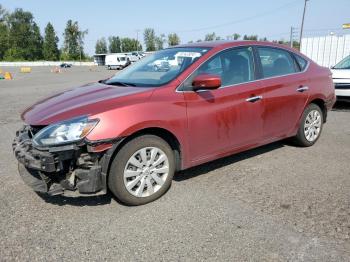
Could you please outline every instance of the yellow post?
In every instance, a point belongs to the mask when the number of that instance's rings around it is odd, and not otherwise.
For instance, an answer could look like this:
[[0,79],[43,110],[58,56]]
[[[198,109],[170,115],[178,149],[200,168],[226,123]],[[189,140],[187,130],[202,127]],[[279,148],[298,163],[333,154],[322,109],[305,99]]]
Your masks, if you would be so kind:
[[4,77],[5,80],[12,80],[13,78],[10,72],[5,72]]
[[21,67],[20,70],[21,73],[30,73],[31,72],[31,68],[29,67]]

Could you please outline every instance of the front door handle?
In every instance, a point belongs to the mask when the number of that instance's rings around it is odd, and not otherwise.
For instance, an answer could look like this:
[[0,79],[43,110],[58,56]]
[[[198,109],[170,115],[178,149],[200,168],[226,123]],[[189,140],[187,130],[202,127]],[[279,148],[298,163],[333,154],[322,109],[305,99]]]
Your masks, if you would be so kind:
[[299,89],[298,87],[296,91],[301,92],[303,92],[309,90],[309,87],[307,86],[300,86]]
[[245,100],[248,102],[249,102],[253,103],[257,101],[262,99],[262,96],[252,96],[254,97],[250,97]]

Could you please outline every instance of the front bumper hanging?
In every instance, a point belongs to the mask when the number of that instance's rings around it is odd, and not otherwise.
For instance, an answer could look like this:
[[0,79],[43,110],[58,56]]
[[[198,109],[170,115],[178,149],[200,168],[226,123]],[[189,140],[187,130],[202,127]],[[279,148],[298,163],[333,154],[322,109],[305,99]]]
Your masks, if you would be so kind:
[[19,172],[24,182],[34,190],[34,191],[51,195],[56,195],[63,194],[68,196],[85,195],[97,195],[107,193],[106,178],[106,172],[102,172],[102,168],[104,161],[104,153],[91,153],[87,151],[87,146],[83,144],[79,145],[73,144],[56,147],[51,147],[43,149],[38,149],[34,147],[32,142],[33,134],[30,126],[25,126],[17,132],[12,145],[15,156],[19,162],[18,167]]

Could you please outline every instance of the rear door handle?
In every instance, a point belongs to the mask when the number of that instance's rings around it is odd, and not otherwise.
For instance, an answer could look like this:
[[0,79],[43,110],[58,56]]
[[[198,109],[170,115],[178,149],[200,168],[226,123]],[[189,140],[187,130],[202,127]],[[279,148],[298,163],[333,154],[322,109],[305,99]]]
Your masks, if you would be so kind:
[[253,103],[257,101],[262,99],[264,97],[260,96],[252,96],[254,97],[250,97],[245,100],[248,102],[249,102]]
[[296,91],[301,92],[303,92],[309,90],[309,87],[307,86],[300,86],[299,89],[298,87]]

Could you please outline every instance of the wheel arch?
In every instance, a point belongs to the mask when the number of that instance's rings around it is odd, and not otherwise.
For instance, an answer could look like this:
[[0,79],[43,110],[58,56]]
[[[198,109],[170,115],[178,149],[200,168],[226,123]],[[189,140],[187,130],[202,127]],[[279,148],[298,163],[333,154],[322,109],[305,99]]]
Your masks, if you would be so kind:
[[183,165],[182,160],[183,162],[182,148],[178,138],[174,134],[168,130],[163,128],[157,127],[149,127],[137,131],[125,137],[118,142],[110,150],[107,154],[108,156],[104,164],[105,166],[104,171],[107,177],[110,170],[111,164],[114,158],[118,153],[122,147],[130,141],[140,136],[145,135],[154,135],[159,137],[166,141],[174,152],[175,160],[175,171],[178,171],[182,169]]
[[327,111],[326,104],[325,100],[324,100],[320,98],[316,98],[311,100],[310,100],[308,104],[307,105],[307,106],[311,104],[315,104],[320,107],[321,111],[322,109],[323,118],[323,122],[325,123],[327,119]]

